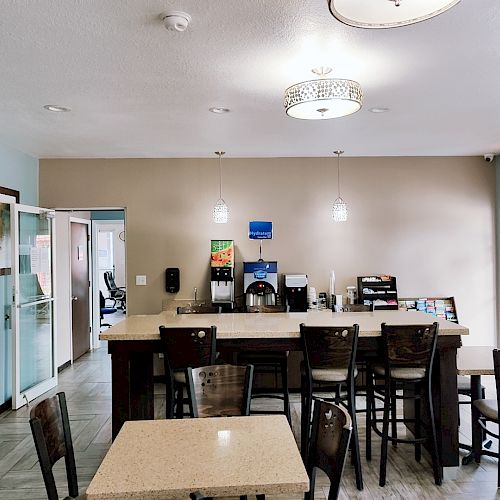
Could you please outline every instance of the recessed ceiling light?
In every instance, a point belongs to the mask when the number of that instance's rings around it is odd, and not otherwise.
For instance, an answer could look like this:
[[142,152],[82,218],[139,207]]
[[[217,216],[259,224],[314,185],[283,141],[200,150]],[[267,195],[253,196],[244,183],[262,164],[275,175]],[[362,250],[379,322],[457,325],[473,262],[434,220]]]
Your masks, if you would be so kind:
[[49,111],[54,112],[70,112],[71,110],[70,108],[62,106],[50,104],[46,105],[44,105],[43,108]]
[[219,107],[212,107],[208,109],[210,110],[209,111],[216,114],[222,114],[230,112],[230,110],[229,108]]
[[369,111],[373,113],[384,113],[390,111],[390,109],[385,107],[374,107],[369,109]]

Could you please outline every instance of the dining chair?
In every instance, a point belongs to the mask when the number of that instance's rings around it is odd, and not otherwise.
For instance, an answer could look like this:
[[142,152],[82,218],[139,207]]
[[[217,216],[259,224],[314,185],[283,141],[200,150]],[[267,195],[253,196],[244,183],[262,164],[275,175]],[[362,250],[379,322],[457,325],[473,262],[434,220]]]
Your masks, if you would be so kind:
[[[301,371],[302,382],[301,387],[301,451],[306,464],[311,428],[311,412],[314,396],[315,386],[321,393],[335,391],[335,397],[322,399],[344,405],[351,416],[353,432],[351,445],[352,459],[355,469],[357,490],[363,490],[362,472],[356,418],[355,383],[357,372],[355,361],[359,334],[359,325],[333,327],[307,326],[301,323],[300,328],[304,360]],[[346,395],[342,394],[341,388],[347,388]]]
[[[500,441],[500,433],[495,433],[487,428],[487,422],[492,422],[500,426],[499,410],[500,406],[500,349],[493,349],[493,360],[495,376],[496,392],[496,399],[481,399],[473,401],[473,406],[479,411],[479,424],[483,433],[493,437]],[[480,463],[481,455],[493,457],[498,459],[497,474],[497,488],[500,488],[500,453],[489,450],[483,446],[479,453],[474,449],[474,458],[476,463]]]
[[100,305],[100,328],[105,327],[109,327],[113,326],[109,323],[104,323],[104,315],[108,314],[112,314],[116,312],[118,310],[114,307],[106,307],[105,302],[106,298],[105,300],[103,293],[99,289]]
[[314,500],[315,480],[317,467],[324,471],[330,480],[330,487],[327,500],[336,500],[339,494],[340,484],[349,446],[352,430],[352,421],[347,411],[341,406],[317,398],[314,402],[314,409],[312,423],[312,428],[307,463],[307,470],[310,480],[309,492],[305,494],[304,500]]
[[238,416],[248,416],[250,412],[250,398],[252,388],[254,365],[241,366],[231,365],[212,365],[195,368],[186,367],[186,377],[190,410],[192,418],[207,417]]
[[[238,353],[238,363],[243,365],[248,364],[254,365],[255,369],[255,373],[274,373],[276,381],[278,371],[280,374],[282,390],[282,394],[256,393],[252,393],[252,399],[259,399],[259,398],[283,400],[283,410],[259,410],[251,409],[251,414],[285,414],[290,424],[291,422],[290,405],[289,400],[288,367],[288,351],[274,351],[243,351]],[[276,305],[255,305],[246,307],[246,313],[281,313],[286,312],[286,306]]]
[[160,337],[164,359],[164,364],[166,384],[166,418],[173,418],[175,409],[177,418],[182,418],[184,414],[184,403],[189,401],[184,399],[184,390],[186,386],[185,368],[190,367],[195,368],[201,366],[211,365],[215,363],[216,349],[216,326],[195,328],[185,327],[172,327],[160,326]]
[[[369,365],[368,382],[368,406],[366,432],[367,459],[371,460],[371,429],[382,438],[381,451],[379,485],[384,487],[386,480],[388,445],[389,440],[394,446],[398,443],[407,443],[415,445],[415,460],[420,461],[422,444],[429,441],[435,483],[439,486],[442,482],[432,392],[432,372],[438,334],[438,322],[432,324],[414,325],[388,325],[383,322],[381,326],[383,357],[382,361]],[[404,417],[398,418],[396,414],[397,400],[414,400],[414,418]],[[397,437],[397,425],[401,422],[414,424],[414,439]],[[427,408],[427,418],[430,432],[422,435],[422,419],[421,410],[424,403]],[[383,400],[383,408],[376,408],[375,398]],[[383,409],[383,418],[378,418],[376,413]],[[378,429],[378,423],[382,423],[382,429]],[[404,394],[400,393],[404,389]]]
[[78,487],[77,474],[67,408],[64,392],[60,392],[53,396],[45,399],[30,410],[30,426],[34,441],[46,489],[48,500],[58,500],[59,498],[52,468],[56,462],[63,457],[65,458],[66,472],[68,487],[69,499],[78,497]]

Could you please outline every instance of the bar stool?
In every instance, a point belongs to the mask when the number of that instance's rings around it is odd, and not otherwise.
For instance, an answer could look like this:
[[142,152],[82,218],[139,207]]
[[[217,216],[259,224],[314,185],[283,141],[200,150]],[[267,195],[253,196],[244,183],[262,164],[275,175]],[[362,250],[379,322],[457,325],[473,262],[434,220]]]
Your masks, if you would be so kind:
[[[252,394],[252,399],[265,398],[278,399],[283,400],[283,410],[251,410],[250,414],[284,414],[291,424],[291,419],[289,399],[288,372],[288,351],[270,351],[266,352],[258,351],[243,351],[238,354],[238,364],[253,364],[256,373],[274,373],[276,377],[278,370],[280,374],[282,386],[282,394]],[[286,312],[286,307],[278,305],[257,305],[245,307],[248,313],[275,313]]]
[[[386,473],[388,446],[389,440],[395,445],[399,443],[415,444],[415,460],[420,461],[422,444],[429,440],[435,483],[439,486],[442,481],[432,396],[432,368],[437,341],[438,323],[426,325],[387,325],[383,322],[381,327],[384,358],[382,363],[375,363],[368,366],[368,405],[366,437],[367,459],[371,459],[371,433],[372,429],[382,438],[379,485],[384,486],[386,482]],[[415,418],[396,418],[396,401],[414,399]],[[414,423],[414,439],[397,437],[397,422]],[[425,401],[427,407],[428,421],[431,431],[422,437],[421,405]],[[383,400],[383,419],[377,418],[377,411],[382,410],[375,405],[375,397]],[[402,395],[398,391],[411,389]],[[382,421],[382,431],[376,426]],[[391,423],[391,433],[388,432]]]
[[[355,469],[357,490],[363,490],[363,484],[356,416],[355,393],[355,380],[357,373],[355,362],[359,331],[359,325],[334,327],[308,326],[301,324],[300,329],[304,360],[302,367],[301,400],[301,448],[304,461],[308,464],[308,447],[311,429],[311,410],[315,399],[314,392],[314,384],[319,392],[335,391],[335,398],[320,396],[322,400],[331,401],[344,406],[348,411],[352,421],[352,438],[351,443],[352,459]],[[347,388],[347,397],[341,394],[342,386]]]

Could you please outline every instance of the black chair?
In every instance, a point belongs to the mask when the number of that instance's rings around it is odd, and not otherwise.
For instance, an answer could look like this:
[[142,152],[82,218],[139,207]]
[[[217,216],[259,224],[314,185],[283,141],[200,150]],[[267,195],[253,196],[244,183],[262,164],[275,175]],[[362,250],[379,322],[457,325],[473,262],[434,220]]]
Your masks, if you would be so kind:
[[112,271],[104,271],[104,279],[109,295],[109,299],[114,300],[114,308],[118,304],[117,308],[122,309],[125,313],[126,309],[126,291],[125,287],[117,287],[114,279]]
[[[280,373],[282,389],[282,395],[265,393],[260,394],[252,393],[252,399],[265,398],[278,399],[283,400],[283,410],[251,410],[251,414],[285,414],[290,424],[291,420],[289,397],[288,374],[288,351],[269,351],[265,352],[259,351],[243,351],[238,354],[238,363],[243,365],[248,363],[254,365],[256,373],[273,373],[277,383],[277,373]],[[246,306],[246,312],[251,313],[278,313],[286,312],[286,306],[269,305]]]
[[186,367],[186,375],[188,390],[188,396],[192,418],[207,417],[248,416],[250,412],[250,400],[253,378],[253,366],[213,365],[194,368]]
[[101,291],[99,291],[100,299],[100,327],[109,327],[113,326],[109,323],[103,323],[104,315],[111,314],[115,313],[118,310],[114,307],[106,307],[105,304],[105,299]]
[[[479,414],[479,418],[478,422],[482,433],[493,437],[500,441],[499,433],[495,433],[487,428],[487,422],[492,422],[500,426],[499,410],[500,406],[500,349],[493,349],[493,358],[497,396],[496,399],[481,399],[473,401],[473,405],[475,409]],[[475,462],[480,464],[481,455],[493,457],[498,459],[497,479],[497,488],[500,488],[500,453],[491,451],[484,447],[479,450],[473,450]],[[482,435],[475,437],[478,442],[482,442]]]
[[63,456],[65,460],[69,496],[65,499],[75,498],[79,496],[78,489],[77,474],[73,448],[66,402],[64,391],[42,401],[30,410],[30,425],[47,493],[48,500],[58,500],[59,498],[52,469],[54,465]]
[[216,327],[193,328],[185,327],[170,327],[160,326],[160,336],[164,358],[164,362],[166,385],[167,418],[174,418],[174,403],[176,407],[176,417],[181,419],[184,415],[184,390],[186,386],[185,368],[190,367],[195,368],[214,364],[216,353]]
[[[379,485],[384,486],[386,482],[386,475],[388,443],[409,443],[415,445],[415,460],[420,461],[422,444],[429,440],[435,483],[439,486],[442,481],[432,395],[432,371],[438,333],[438,322],[426,325],[381,325],[383,352],[383,362],[369,366],[368,383],[367,444],[367,459],[371,460],[371,432],[372,428],[382,439]],[[400,400],[414,400],[414,418],[396,418],[396,402]],[[397,422],[411,423],[414,425],[414,439],[397,437]],[[427,408],[428,425],[430,432],[423,437],[421,410],[424,400]],[[376,408],[375,396],[383,401],[383,419],[376,418],[380,408]],[[376,425],[382,421],[382,431]],[[388,432],[391,423],[391,433]]]
[[[355,389],[355,380],[357,373],[355,362],[359,331],[359,326],[331,327],[307,326],[301,323],[300,327],[304,361],[301,372],[302,378],[302,384],[301,405],[302,409],[301,430],[301,449],[305,463],[307,463],[308,445],[310,433],[311,410],[314,397],[314,386],[318,387],[323,392],[335,391],[335,398],[328,399],[345,406],[352,418],[353,438],[351,443],[352,459],[355,469],[357,490],[363,490],[363,484],[359,443],[356,420]],[[347,396],[342,395],[341,388],[347,388]]]
[[316,468],[323,470],[330,479],[330,486],[328,500],[337,500],[339,492],[341,479],[347,455],[352,429],[352,421],[347,411],[342,407],[317,398],[314,402],[314,409],[310,442],[307,463],[307,471],[310,478],[310,487],[309,492],[305,494],[304,500],[314,500]]

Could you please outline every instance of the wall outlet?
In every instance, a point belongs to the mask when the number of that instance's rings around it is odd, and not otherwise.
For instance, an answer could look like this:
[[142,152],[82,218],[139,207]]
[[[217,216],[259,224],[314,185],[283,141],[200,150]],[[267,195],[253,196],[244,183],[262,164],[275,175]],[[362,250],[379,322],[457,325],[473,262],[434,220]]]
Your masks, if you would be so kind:
[[145,275],[136,275],[136,285],[141,286],[143,286],[147,285],[147,279]]

